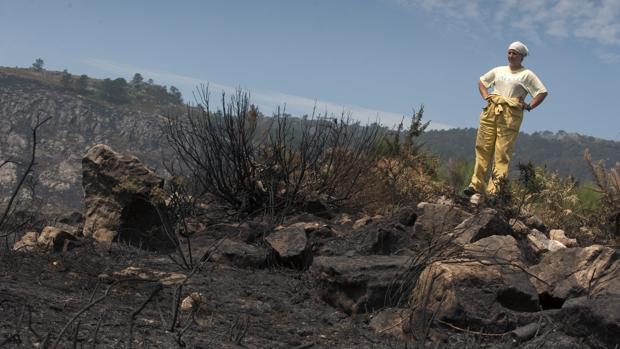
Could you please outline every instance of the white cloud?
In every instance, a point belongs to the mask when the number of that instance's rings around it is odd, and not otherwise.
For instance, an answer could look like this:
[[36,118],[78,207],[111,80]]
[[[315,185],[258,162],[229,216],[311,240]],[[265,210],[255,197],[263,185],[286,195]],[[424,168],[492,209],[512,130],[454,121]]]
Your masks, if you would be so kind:
[[609,63],[620,63],[620,54],[607,52],[601,52],[603,53],[599,53],[599,56],[604,62]]
[[605,45],[620,45],[620,0],[512,0],[496,1],[474,0],[448,0],[444,1],[422,0],[391,0],[401,6],[422,8],[427,11],[437,13],[452,20],[460,18],[469,21],[473,19],[485,22],[492,18],[497,30],[503,30],[507,24],[511,29],[523,30],[526,35],[537,37],[540,41],[543,34],[555,37],[571,37],[589,39]]
[[[286,107],[286,112],[295,115],[311,114],[315,106],[318,113],[324,114],[326,111],[330,114],[338,115],[343,112],[350,113],[352,118],[363,123],[370,122],[378,122],[385,126],[391,127],[396,125],[402,120],[403,115],[397,113],[372,109],[354,105],[345,105],[277,92],[263,91],[253,91],[249,89],[251,93],[251,99],[267,116],[271,112],[275,112],[279,106]],[[138,72],[146,78],[151,78],[161,84],[174,85],[184,92],[184,97],[188,98],[197,86],[208,83],[210,92],[215,93],[225,92],[228,96],[235,92],[237,88],[201,79],[165,72],[147,70],[134,66],[98,59],[91,59],[84,62],[89,65],[105,72],[129,77]],[[443,129],[454,128],[449,125],[432,121],[428,129]]]

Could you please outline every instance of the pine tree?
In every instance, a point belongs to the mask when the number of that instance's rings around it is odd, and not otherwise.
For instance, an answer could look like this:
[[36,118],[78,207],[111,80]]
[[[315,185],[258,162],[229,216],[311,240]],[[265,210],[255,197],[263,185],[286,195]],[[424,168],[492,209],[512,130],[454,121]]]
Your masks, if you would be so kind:
[[88,76],[84,74],[83,73],[75,82],[75,88],[78,92],[83,93],[84,93],[87,91],[88,83]]
[[65,88],[71,88],[73,80],[72,81],[72,76],[66,69],[64,70],[63,70],[60,81],[61,85]]
[[39,58],[38,57],[32,65],[32,67],[35,71],[39,72],[42,71],[44,66],[44,62],[43,59]]

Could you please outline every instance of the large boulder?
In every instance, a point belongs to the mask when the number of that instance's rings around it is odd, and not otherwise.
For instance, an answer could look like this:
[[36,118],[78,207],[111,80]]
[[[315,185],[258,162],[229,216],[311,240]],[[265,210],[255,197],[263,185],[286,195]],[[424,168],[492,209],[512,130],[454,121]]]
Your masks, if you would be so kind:
[[507,235],[494,235],[479,240],[474,243],[466,244],[463,249],[465,256],[474,259],[488,263],[503,264],[513,264],[521,266],[525,265],[525,261],[523,253],[514,237]]
[[119,154],[106,145],[100,144],[91,148],[82,160],[85,220],[84,225],[84,236],[90,236],[99,241],[122,241],[137,246],[154,250],[172,250],[175,246],[162,229],[162,223],[152,199],[154,189],[163,187],[163,180],[135,157]]
[[386,299],[394,299],[403,281],[400,277],[406,272],[411,259],[405,256],[374,256],[357,256],[353,257],[337,256],[333,257],[321,256],[315,258],[310,270],[318,285],[320,296],[327,302],[333,306],[339,308],[349,314],[371,312],[391,304],[386,304]]
[[475,242],[483,238],[495,235],[513,235],[513,230],[509,223],[504,219],[500,215],[496,210],[488,208],[483,210],[479,213],[467,219],[453,229],[453,234],[457,243],[464,244]]
[[311,250],[304,227],[299,225],[293,225],[276,231],[266,237],[265,240],[271,247],[275,253],[278,262],[299,268],[306,268],[311,262],[312,255]]
[[555,317],[555,320],[562,325],[562,329],[573,336],[585,338],[590,343],[591,347],[600,347],[615,348],[620,347],[620,297],[606,295],[593,298],[585,296],[570,299],[566,301]]
[[528,272],[532,275],[531,280],[540,295],[543,302],[543,306],[551,308],[559,308],[568,299],[584,296],[595,297],[602,295],[607,295],[620,298],[620,252],[614,249],[598,245],[593,245],[585,248],[566,248],[545,254],[540,263],[529,268]]
[[481,329],[488,331],[504,331],[513,329],[516,325],[514,316],[509,316],[515,312],[534,312],[540,309],[538,294],[522,268],[522,258],[516,241],[510,236],[494,236],[479,240],[475,244],[464,245],[464,257],[435,262],[428,266],[421,274],[410,298],[410,305],[413,311],[413,323],[419,322],[433,315],[438,319],[464,328]]
[[414,233],[417,238],[425,239],[426,238],[432,238],[437,235],[451,230],[463,222],[463,221],[472,215],[455,206],[446,205],[423,202],[417,205],[415,225],[414,223]]

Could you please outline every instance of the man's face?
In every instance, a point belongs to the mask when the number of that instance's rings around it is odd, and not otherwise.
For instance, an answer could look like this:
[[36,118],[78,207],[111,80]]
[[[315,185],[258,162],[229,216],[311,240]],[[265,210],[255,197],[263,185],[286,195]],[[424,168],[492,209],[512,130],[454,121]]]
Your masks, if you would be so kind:
[[516,50],[510,49],[507,53],[508,60],[511,66],[512,65],[521,65],[521,64],[523,60],[523,56],[518,52]]

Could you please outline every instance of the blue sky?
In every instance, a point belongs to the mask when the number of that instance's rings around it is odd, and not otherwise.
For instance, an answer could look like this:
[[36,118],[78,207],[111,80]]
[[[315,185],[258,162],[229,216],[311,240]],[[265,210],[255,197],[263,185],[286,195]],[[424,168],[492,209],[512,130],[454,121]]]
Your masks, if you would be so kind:
[[620,96],[620,0],[515,0],[495,1],[473,0],[234,0],[174,1],[108,0],[104,1],[0,0],[0,65],[27,67],[38,57],[44,59],[46,68],[101,78],[132,77],[136,71],[160,84],[178,86],[186,99],[191,99],[191,90],[200,83],[209,83],[213,94],[241,87],[249,90],[255,102],[266,115],[285,104],[288,112],[298,114],[310,113],[316,102],[318,110],[338,114],[345,109],[364,122],[377,120],[390,127],[421,104],[425,106],[425,117],[435,127],[476,127],[483,102],[478,93],[476,82],[481,75],[493,67],[506,64],[506,48],[511,41],[520,40],[528,44],[531,54],[523,64],[536,72],[549,90],[549,97],[539,108],[525,115],[522,131],[562,130],[620,141],[620,113],[616,103]]

